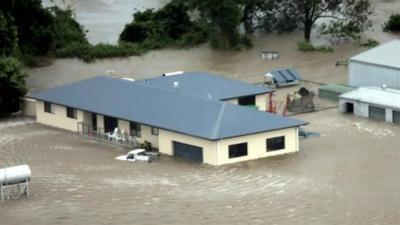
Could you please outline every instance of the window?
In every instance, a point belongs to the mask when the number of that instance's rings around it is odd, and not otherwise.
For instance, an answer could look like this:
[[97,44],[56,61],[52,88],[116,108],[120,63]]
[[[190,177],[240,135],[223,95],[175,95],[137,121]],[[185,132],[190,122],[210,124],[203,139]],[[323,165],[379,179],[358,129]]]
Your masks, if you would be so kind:
[[71,118],[76,119],[77,117],[77,110],[75,108],[67,107],[66,110],[68,119],[69,118]]
[[48,113],[53,113],[53,108],[51,103],[49,102],[44,102],[44,111]]
[[158,132],[159,132],[158,128],[154,127],[151,127],[151,131],[152,135],[158,136]]
[[238,104],[240,105],[247,106],[256,105],[256,98],[253,94],[253,96],[240,97],[238,100]]
[[139,124],[135,122],[130,122],[130,132],[131,136],[140,137],[141,137],[141,129],[140,124]]
[[285,137],[283,136],[278,137],[270,138],[266,140],[267,146],[267,152],[281,150],[285,148]]
[[229,158],[234,158],[244,156],[248,155],[247,154],[247,143],[241,143],[239,144],[229,145]]

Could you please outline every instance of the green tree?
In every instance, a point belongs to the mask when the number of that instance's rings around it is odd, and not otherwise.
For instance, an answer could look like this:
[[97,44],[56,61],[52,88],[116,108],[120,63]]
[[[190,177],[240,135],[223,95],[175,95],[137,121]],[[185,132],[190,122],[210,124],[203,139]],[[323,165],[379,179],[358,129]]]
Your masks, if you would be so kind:
[[82,44],[89,44],[86,37],[86,33],[81,25],[75,20],[73,11],[69,8],[64,10],[57,7],[51,7],[49,9],[53,16],[53,23],[54,29],[53,38],[53,48],[58,49],[66,47],[70,45],[77,44],[77,43]]
[[[250,21],[258,21],[256,27],[261,28],[267,31],[288,32],[298,29],[303,29],[304,33],[304,39],[309,43],[312,31],[316,26],[316,22],[325,18],[325,22],[319,28],[320,33],[326,35],[336,38],[345,38],[358,39],[361,33],[371,25],[371,23],[368,17],[371,13],[371,4],[369,0],[246,0],[246,4],[250,4],[257,7],[252,7],[251,14],[256,16],[250,17]],[[246,6],[245,9],[245,16],[246,14]]]
[[119,40],[123,42],[129,42],[141,44],[147,48],[151,49],[165,47],[170,45],[181,46],[190,46],[205,42],[208,37],[205,30],[200,21],[192,21],[188,14],[188,6],[183,1],[173,0],[165,6],[157,11],[151,10],[146,10],[142,12],[136,12],[133,16],[133,21],[125,26],[124,30],[120,34]]
[[400,31],[400,14],[392,14],[389,19],[384,25],[384,27],[383,29],[385,32],[390,31],[396,32]]
[[14,112],[19,111],[20,107],[20,98],[26,94],[25,76],[23,72],[22,73],[21,65],[17,59],[9,57],[1,57],[0,60],[0,116],[7,116]]
[[294,8],[297,12],[294,14],[302,24],[298,24],[304,29],[304,39],[309,42],[311,37],[311,33],[316,21],[322,18],[330,19],[330,22],[324,24],[321,30],[323,34],[329,34],[335,37],[342,38],[344,37],[357,38],[359,34],[371,25],[371,23],[367,16],[371,14],[371,4],[369,0],[281,0],[288,2],[285,4],[294,4]]
[[17,27],[14,26],[12,17],[3,15],[3,14],[0,10],[0,55],[9,55],[14,53],[17,47]]
[[53,43],[53,38],[54,30],[52,16],[49,10],[44,9],[41,3],[41,0],[7,0],[5,1],[1,1],[0,7],[0,11],[7,15],[13,17],[15,26],[17,27],[18,37],[18,44],[19,48],[23,54],[38,55],[46,54],[50,50]]
[[190,3],[191,8],[196,9],[200,12],[200,16],[206,21],[208,22],[211,32],[211,44],[214,48],[223,49],[228,49],[237,48],[241,43],[240,36],[238,30],[242,17],[242,13],[241,9],[242,1],[240,0],[191,0]]

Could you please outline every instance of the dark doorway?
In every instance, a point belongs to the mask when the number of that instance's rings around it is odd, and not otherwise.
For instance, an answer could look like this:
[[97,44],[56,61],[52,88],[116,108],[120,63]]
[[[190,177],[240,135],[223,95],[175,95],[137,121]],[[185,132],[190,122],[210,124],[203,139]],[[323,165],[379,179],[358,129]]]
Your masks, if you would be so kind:
[[346,112],[348,113],[352,113],[353,115],[354,111],[354,104],[352,103],[347,102],[346,105]]
[[104,130],[106,133],[109,132],[113,132],[113,131],[117,126],[118,128],[118,121],[117,119],[112,117],[104,116]]
[[97,114],[96,113],[92,113],[91,118],[92,116],[92,127],[93,131],[97,131]]

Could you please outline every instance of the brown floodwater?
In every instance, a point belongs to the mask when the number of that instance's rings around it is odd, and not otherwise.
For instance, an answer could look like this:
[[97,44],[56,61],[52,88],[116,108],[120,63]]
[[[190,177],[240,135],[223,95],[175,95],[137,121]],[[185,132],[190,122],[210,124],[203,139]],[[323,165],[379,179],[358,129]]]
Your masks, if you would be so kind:
[[307,129],[321,133],[321,137],[300,140],[300,153],[216,167],[186,162],[165,156],[153,163],[133,163],[117,161],[114,157],[126,153],[126,149],[85,139],[72,133],[36,124],[33,120],[20,117],[13,118],[0,122],[0,167],[26,163],[32,168],[31,196],[0,203],[0,225],[38,224],[58,224],[62,225],[79,224],[273,224],[302,224],[306,225],[337,224],[343,225],[364,224],[375,224],[396,225],[400,220],[400,161],[399,143],[400,127],[342,114],[333,109],[315,113],[299,115],[295,117],[311,122]]

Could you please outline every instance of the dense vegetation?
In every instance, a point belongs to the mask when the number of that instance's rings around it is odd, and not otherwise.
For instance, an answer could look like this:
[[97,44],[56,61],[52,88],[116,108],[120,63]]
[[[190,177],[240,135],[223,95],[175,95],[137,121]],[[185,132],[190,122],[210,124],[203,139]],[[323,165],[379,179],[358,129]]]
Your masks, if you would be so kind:
[[310,42],[304,41],[299,41],[297,42],[298,48],[299,50],[305,52],[324,52],[328,53],[329,52],[333,52],[333,49],[331,47],[321,46],[313,46]]
[[[120,41],[117,45],[103,44],[91,45],[86,38],[86,31],[74,18],[74,14],[70,9],[62,10],[56,7],[44,8],[39,0],[25,0],[23,1],[6,1],[0,5],[0,49],[3,54],[15,56],[27,62],[32,62],[32,56],[43,55],[61,57],[79,57],[88,62],[97,58],[112,57],[121,57],[133,55],[140,55],[152,49],[167,47],[188,47],[208,42],[216,49],[239,49],[252,46],[248,35],[255,30],[260,29],[270,32],[288,32],[298,29],[304,29],[304,40],[309,42],[312,29],[316,27],[315,22],[323,17],[331,19],[318,28],[321,34],[329,35],[335,38],[343,38],[358,39],[360,35],[370,24],[368,17],[371,8],[369,0],[337,0],[333,1],[323,0],[182,0],[173,0],[161,9],[157,10],[147,10],[135,13],[132,22],[126,25],[120,36]],[[240,32],[240,24],[244,25],[244,31]]]
[[153,49],[169,46],[178,46],[182,47],[191,46],[206,42],[208,37],[208,32],[201,20],[191,21],[188,12],[188,7],[181,2],[173,1],[157,11],[150,9],[142,12],[138,12],[133,15],[133,21],[126,25],[120,36],[120,41],[123,42],[137,43],[146,48]]
[[244,5],[244,20],[247,31],[252,31],[256,28],[261,28],[267,31],[288,32],[298,29],[302,29],[304,33],[304,40],[308,42],[310,41],[312,30],[317,27],[316,24],[317,20],[325,18],[326,22],[321,25],[318,29],[321,34],[329,35],[335,38],[345,38],[358,39],[360,34],[371,25],[368,17],[371,12],[371,4],[369,0],[278,0],[246,0]]
[[10,57],[1,57],[0,60],[0,117],[7,116],[14,112],[18,111],[20,107],[20,97],[25,95],[26,91],[25,80],[25,76],[21,69],[21,65],[17,59]]
[[384,31],[387,32],[387,31],[398,32],[400,31],[400,14],[392,14],[389,19],[384,25]]

